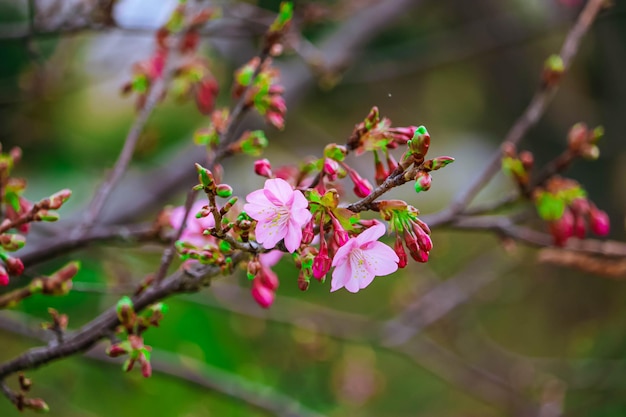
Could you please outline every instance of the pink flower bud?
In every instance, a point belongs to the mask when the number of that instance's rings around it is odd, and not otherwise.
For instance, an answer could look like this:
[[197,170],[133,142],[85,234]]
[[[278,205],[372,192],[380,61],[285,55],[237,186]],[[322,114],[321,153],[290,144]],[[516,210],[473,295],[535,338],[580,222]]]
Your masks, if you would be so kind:
[[217,185],[216,190],[216,195],[222,198],[228,198],[232,196],[233,192],[233,191],[232,187],[227,184],[221,184]]
[[254,172],[258,175],[267,178],[272,178],[272,173],[271,164],[269,160],[267,159],[260,159],[255,161],[254,166]]
[[387,156],[387,160],[388,168],[389,172],[391,173],[397,169],[398,165],[398,164],[394,157],[389,153]]
[[18,276],[22,274],[24,270],[24,265],[20,258],[8,257],[5,262],[7,270],[9,274],[14,276]]
[[610,220],[606,212],[595,208],[590,211],[590,215],[589,219],[590,223],[590,227],[593,233],[600,236],[604,236],[608,234],[610,230]]
[[284,120],[284,116],[283,114],[272,111],[268,111],[266,114],[266,119],[269,123],[275,127],[280,130],[284,129],[285,122]]
[[339,170],[339,166],[338,162],[329,158],[325,158],[324,160],[323,169],[324,173],[329,177],[329,180],[333,181],[337,179],[338,172]]
[[430,237],[422,228],[417,225],[414,225],[413,230],[419,246],[423,251],[429,252],[433,247],[432,241]]
[[431,175],[427,172],[423,171],[419,171],[416,177],[414,188],[417,193],[424,191],[428,191],[430,188],[432,179]]
[[279,286],[279,280],[276,274],[269,268],[262,267],[261,273],[259,277],[263,286],[270,290],[275,291]]
[[394,248],[395,253],[397,254],[399,259],[398,266],[400,268],[405,268],[408,263],[408,258],[403,246],[400,238],[398,238],[395,243]]
[[252,296],[259,306],[263,308],[269,308],[274,301],[275,295],[274,291],[268,288],[262,283],[261,279],[257,277],[253,281],[251,292]]
[[196,91],[195,98],[198,110],[205,115],[211,114],[215,106],[215,101],[219,91],[219,86],[215,78],[211,76],[208,76],[201,80],[197,86]]
[[106,350],[106,354],[111,357],[118,357],[120,356],[128,353],[127,349],[122,346],[122,343],[117,343],[112,345]]
[[321,236],[320,245],[320,249],[318,255],[314,257],[313,266],[313,276],[318,280],[322,281],[330,269],[332,261],[329,257],[327,245],[324,236]]
[[578,238],[580,239],[584,239],[586,232],[586,226],[584,217],[580,215],[574,215],[573,235]]
[[0,265],[0,286],[4,286],[8,285],[9,281],[9,276],[6,270],[3,266]]
[[304,228],[302,234],[302,238],[301,243],[305,245],[309,244],[313,241],[314,237],[314,228],[313,219],[307,223]]
[[332,220],[332,225],[334,230],[333,239],[339,247],[343,246],[348,240],[349,236],[339,221],[333,216],[331,216]]
[[389,174],[385,169],[383,164],[377,157],[375,163],[375,180],[377,184],[378,185],[382,184],[387,178]]
[[148,378],[151,376],[152,370],[150,362],[142,355],[142,356],[140,360],[141,364],[141,371],[144,378]]
[[418,126],[409,126],[407,127],[400,127],[390,128],[389,131],[391,133],[394,140],[398,145],[405,145],[408,141],[412,139]]
[[567,240],[573,235],[574,231],[574,217],[570,210],[565,210],[563,216],[558,220],[549,223],[549,228],[556,246],[564,246]]
[[357,172],[349,168],[348,172],[354,184],[354,188],[353,190],[356,195],[361,198],[368,196],[371,192],[373,188],[369,182],[365,179],[360,176]]

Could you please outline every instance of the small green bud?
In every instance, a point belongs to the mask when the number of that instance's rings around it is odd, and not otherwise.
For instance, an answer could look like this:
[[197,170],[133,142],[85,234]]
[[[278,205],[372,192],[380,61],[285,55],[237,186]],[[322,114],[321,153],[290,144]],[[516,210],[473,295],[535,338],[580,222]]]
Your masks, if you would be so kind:
[[216,188],[216,195],[222,198],[228,198],[232,196],[233,192],[233,191],[232,187],[227,184],[219,184]]

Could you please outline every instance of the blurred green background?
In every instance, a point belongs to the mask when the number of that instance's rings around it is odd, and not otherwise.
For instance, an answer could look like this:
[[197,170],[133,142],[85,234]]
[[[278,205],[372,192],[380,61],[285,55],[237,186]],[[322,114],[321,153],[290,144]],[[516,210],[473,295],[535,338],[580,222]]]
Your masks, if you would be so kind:
[[[329,294],[329,283],[313,283],[306,294],[296,289],[297,270],[286,259],[275,268],[282,280],[276,303],[268,313],[255,305],[242,274],[222,279],[203,293],[169,299],[170,310],[159,329],[148,330],[145,342],[155,348],[154,360],[211,376],[222,386],[236,386],[247,393],[280,402],[286,396],[307,409],[329,416],[483,416],[522,415],[523,404],[491,402],[477,392],[491,383],[466,377],[467,368],[487,372],[528,401],[543,405],[540,416],[550,416],[552,402],[568,416],[626,416],[626,288],[624,281],[537,263],[537,249],[504,250],[495,235],[436,229],[430,263],[423,265],[412,264],[399,274],[378,279],[366,290],[354,295],[343,291]],[[544,58],[558,51],[581,6],[574,1],[540,0],[418,1],[371,41],[331,89],[327,82],[301,94],[288,111],[286,131],[266,130],[270,143],[266,155],[276,166],[319,153],[327,142],[342,143],[374,104],[398,126],[425,124],[432,135],[431,155],[452,155],[457,162],[434,175],[432,191],[416,196],[408,186],[390,194],[407,199],[425,214],[440,210],[477,174],[534,93]],[[151,30],[85,30],[33,37],[1,36],[29,29],[27,1],[0,0],[0,141],[5,150],[18,144],[25,153],[17,173],[30,181],[26,196],[34,201],[66,186],[75,193],[60,215],[73,217],[114,162],[135,114],[133,99],[120,96],[120,86],[129,79],[133,63],[148,56],[152,49]],[[597,19],[556,98],[537,127],[531,130],[521,146],[534,152],[538,165],[562,151],[570,125],[580,121],[606,127],[598,162],[577,162],[567,174],[585,186],[592,201],[609,213],[612,223],[611,239],[624,240],[626,148],[623,136],[626,107],[626,5],[617,3]],[[26,374],[34,380],[33,396],[45,398],[51,408],[50,416],[272,416],[236,396],[157,372],[145,381],[137,370],[125,375],[119,365],[73,356]],[[73,291],[65,298],[32,297],[15,309],[45,321],[50,306],[70,316],[70,327],[77,328],[114,303],[121,295],[106,293],[117,285],[137,281],[157,267],[162,248],[149,245],[139,248],[94,246],[29,270],[28,276],[50,272],[70,259],[81,259],[83,266]],[[476,259],[482,266],[469,276],[493,272],[497,277],[471,295],[471,299],[420,332],[413,351],[382,346],[380,326],[439,285],[467,272]],[[181,104],[166,100],[155,112],[143,134],[131,170],[145,173],[191,145],[192,131],[208,122],[190,103]],[[219,35],[205,38],[203,47],[222,86],[219,105],[228,105],[230,73],[254,51],[256,38],[238,37],[220,43]],[[314,44],[375,1],[296,2],[296,10],[320,10],[323,17],[304,26],[304,35]],[[119,0],[115,15],[120,26],[155,28],[169,7],[146,0]],[[263,182],[252,174],[252,157],[225,162],[225,179],[241,197]],[[0,329],[0,361],[5,361],[40,343]],[[513,186],[501,175],[478,198],[489,202]],[[1,398],[0,417],[20,415]],[[268,10],[277,10],[277,1],[246,2]],[[163,203],[182,204],[186,187]],[[282,65],[300,59],[292,53],[277,60]],[[371,169],[369,159],[354,163],[365,170]],[[143,219],[151,220],[160,207],[154,207]],[[80,7],[69,18],[80,17]]]

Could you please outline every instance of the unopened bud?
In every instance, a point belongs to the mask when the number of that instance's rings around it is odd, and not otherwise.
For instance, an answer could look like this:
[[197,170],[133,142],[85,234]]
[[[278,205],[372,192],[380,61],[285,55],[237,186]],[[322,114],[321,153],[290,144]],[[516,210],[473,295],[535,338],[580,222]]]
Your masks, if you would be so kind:
[[328,158],[340,162],[344,160],[347,153],[347,149],[345,146],[339,145],[333,143],[327,145],[324,149],[323,153],[325,158]]
[[600,236],[604,236],[608,234],[610,230],[610,220],[607,213],[601,210],[597,209],[591,209],[589,217],[590,227],[593,233]]
[[24,265],[20,258],[8,257],[5,261],[6,269],[9,274],[14,276],[18,276],[22,274],[24,270]]
[[548,86],[552,86],[557,84],[561,80],[562,76],[565,71],[565,66],[562,58],[558,54],[553,54],[544,62],[544,66],[542,76],[543,81],[544,85]]
[[46,402],[42,399],[38,398],[34,398],[30,399],[30,398],[24,400],[24,407],[40,413],[45,413],[49,412],[49,407]]
[[262,130],[254,130],[256,131],[247,132],[243,134],[240,140],[240,148],[243,153],[254,156],[259,156],[262,152],[268,145],[268,141],[265,134]]
[[116,310],[119,321],[126,327],[132,326],[135,318],[134,306],[132,300],[127,296],[123,296],[118,302],[116,306]]
[[432,178],[430,174],[428,172],[424,171],[419,171],[416,177],[415,182],[414,188],[417,194],[418,193],[423,191],[427,191],[430,189],[431,185]]
[[196,163],[195,165],[198,173],[198,176],[200,184],[205,188],[213,187],[215,182],[214,179],[213,175],[210,170],[207,169],[200,165],[201,164]]
[[48,209],[56,210],[60,208],[72,195],[72,191],[68,189],[64,189],[52,195],[48,198],[49,202]]
[[410,153],[419,157],[423,157],[427,154],[430,144],[430,136],[427,130],[424,126],[419,126],[416,130],[412,139],[407,143]]
[[233,190],[231,186],[227,184],[219,184],[216,188],[216,195],[222,198],[228,198],[232,196]]
[[255,161],[254,166],[254,172],[258,175],[266,178],[270,178],[273,176],[271,168],[271,164],[269,160],[267,159],[260,159]]
[[34,215],[34,220],[36,221],[49,222],[53,222],[57,221],[60,217],[56,212],[52,212],[47,210],[39,210],[35,216]]
[[275,295],[274,291],[268,288],[261,282],[260,278],[254,279],[251,291],[252,296],[259,306],[263,308],[269,308],[274,301]]

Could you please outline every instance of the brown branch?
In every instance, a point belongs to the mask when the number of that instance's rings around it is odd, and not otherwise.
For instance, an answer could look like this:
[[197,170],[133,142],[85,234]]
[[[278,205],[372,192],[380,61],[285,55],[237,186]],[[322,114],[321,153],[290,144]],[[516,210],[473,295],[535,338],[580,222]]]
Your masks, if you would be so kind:
[[[152,371],[174,377],[243,401],[249,404],[278,416],[289,417],[322,417],[322,415],[304,406],[299,402],[267,386],[246,379],[200,361],[178,354],[174,355],[166,351],[153,348],[151,360]],[[36,323],[37,319],[28,316],[22,313],[18,313],[13,316],[0,316],[0,328],[6,331],[26,337],[46,342],[52,341],[50,334],[29,326],[24,325],[24,323]],[[119,366],[119,360],[109,357],[99,345],[85,353],[83,357]],[[11,392],[3,382],[0,386],[8,397]]]
[[[8,376],[22,370],[33,369],[55,360],[88,350],[117,327],[119,323],[115,307],[113,306],[73,333],[66,336],[64,343],[51,346],[34,348],[25,352],[13,360],[0,365],[0,382]],[[185,270],[179,270],[167,278],[158,286],[150,286],[137,296],[133,297],[132,301],[136,311],[140,311],[151,304],[177,293],[194,292],[205,286],[209,285],[212,279],[221,273],[220,268],[213,266],[204,266],[196,264]],[[239,263],[240,255],[234,255],[233,264]]]
[[43,244],[30,246],[28,245],[17,253],[17,257],[21,259],[25,266],[30,267],[54,258],[58,256],[67,254],[75,250],[79,250],[98,242],[135,243],[153,241],[159,240],[159,231],[155,224],[147,223],[134,225],[124,226],[96,226],[87,233],[80,237],[74,238],[64,237],[56,235],[49,239],[42,239]]
[[[503,144],[517,145],[525,135],[539,120],[558,89],[558,83],[541,86],[523,113],[516,121],[506,135]],[[436,220],[438,222],[447,222],[452,220],[455,215],[463,211],[484,186],[488,184],[495,174],[499,173],[501,162],[501,154],[499,150],[491,156],[482,172],[475,176],[472,182],[460,192],[446,210],[442,212]],[[587,33],[596,17],[605,4],[605,0],[589,0],[580,15],[577,21],[567,35],[559,55],[563,62],[566,72],[570,67],[572,62],[578,51],[583,36]]]
[[[455,220],[450,224],[451,228],[462,230],[484,230],[493,231],[499,234],[536,247],[553,247],[553,239],[550,235],[522,226],[516,225],[508,216],[482,216],[480,217],[462,217]],[[585,239],[583,240],[571,238],[563,248],[571,251],[595,255],[611,257],[626,257],[626,243],[615,241],[603,241],[595,239]]]
[[126,137],[123,148],[111,172],[97,190],[86,210],[86,214],[82,224],[75,231],[71,237],[79,237],[87,231],[94,223],[105,203],[110,193],[117,184],[124,174],[132,158],[135,148],[146,123],[162,97],[166,89],[166,86],[169,81],[169,75],[164,75],[153,85],[148,94],[144,105],[135,119]]

